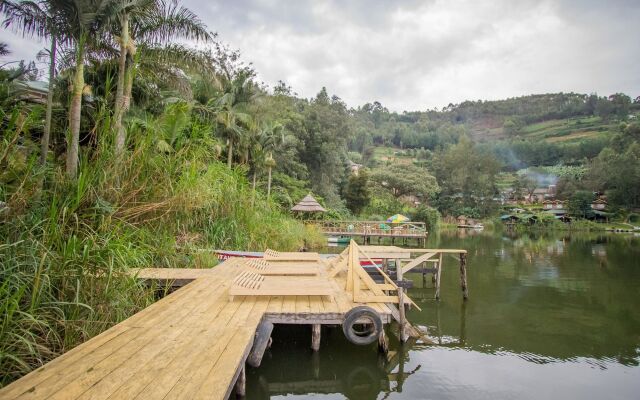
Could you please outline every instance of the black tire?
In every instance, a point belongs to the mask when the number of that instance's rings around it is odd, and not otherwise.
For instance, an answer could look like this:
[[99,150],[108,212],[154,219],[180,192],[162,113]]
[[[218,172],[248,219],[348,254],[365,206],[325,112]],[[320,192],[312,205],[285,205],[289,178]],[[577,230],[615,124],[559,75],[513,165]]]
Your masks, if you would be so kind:
[[[366,306],[359,306],[348,311],[342,325],[343,331],[347,339],[351,342],[358,345],[367,345],[376,341],[380,335],[383,329],[382,320],[376,311],[370,307]],[[360,319],[368,320],[367,327],[369,328],[365,331],[360,331],[356,328]]]

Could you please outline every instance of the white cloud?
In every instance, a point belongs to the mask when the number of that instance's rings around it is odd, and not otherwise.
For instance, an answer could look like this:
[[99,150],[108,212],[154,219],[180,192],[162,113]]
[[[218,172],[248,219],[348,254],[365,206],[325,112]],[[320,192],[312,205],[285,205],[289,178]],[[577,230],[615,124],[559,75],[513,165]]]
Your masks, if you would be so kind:
[[302,96],[312,97],[324,86],[353,106],[376,100],[395,110],[413,110],[444,106],[469,99],[495,99],[534,93],[565,91],[610,93],[622,91],[632,95],[640,95],[640,75],[636,72],[640,54],[636,23],[640,18],[640,5],[633,1],[583,2],[541,0],[516,1],[504,0],[485,2],[468,0],[396,1],[372,0],[306,0],[275,1],[271,0],[246,0],[207,2],[188,0],[184,3],[194,10],[226,42],[242,51],[244,60],[253,62],[262,80],[271,85],[282,79]]

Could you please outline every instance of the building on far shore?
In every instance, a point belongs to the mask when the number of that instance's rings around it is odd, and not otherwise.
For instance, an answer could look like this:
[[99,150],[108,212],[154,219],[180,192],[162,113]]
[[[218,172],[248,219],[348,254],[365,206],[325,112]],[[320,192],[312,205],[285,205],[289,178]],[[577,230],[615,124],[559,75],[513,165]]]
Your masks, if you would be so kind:
[[555,198],[556,192],[556,185],[550,185],[545,188],[537,188],[530,194],[528,198],[528,202],[532,204],[535,203],[541,203],[547,200],[551,200]]
[[546,210],[564,210],[565,206],[565,202],[560,200],[547,200],[543,201],[543,208]]
[[591,203],[591,207],[593,210],[597,210],[601,211],[606,209],[608,204],[607,201],[601,198],[598,198]]

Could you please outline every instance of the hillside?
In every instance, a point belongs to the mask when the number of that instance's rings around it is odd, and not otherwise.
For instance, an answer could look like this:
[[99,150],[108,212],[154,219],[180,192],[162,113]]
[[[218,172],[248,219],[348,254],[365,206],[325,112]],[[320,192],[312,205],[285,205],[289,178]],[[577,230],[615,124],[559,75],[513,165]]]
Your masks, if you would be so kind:
[[507,132],[503,126],[493,127],[489,128],[480,123],[475,123],[470,126],[469,132],[472,138],[477,141],[485,141],[511,139],[532,140],[544,140],[552,143],[557,142],[565,142],[586,139],[602,138],[607,136],[614,132],[618,125],[618,121],[603,120],[603,118],[596,116],[588,117],[573,117],[558,119],[553,119],[525,125],[514,132]]

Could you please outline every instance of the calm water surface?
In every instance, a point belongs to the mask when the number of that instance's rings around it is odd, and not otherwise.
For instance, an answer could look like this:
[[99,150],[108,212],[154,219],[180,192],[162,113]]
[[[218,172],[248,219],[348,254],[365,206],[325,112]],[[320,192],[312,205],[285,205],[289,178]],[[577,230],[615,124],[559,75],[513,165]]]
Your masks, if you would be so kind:
[[582,399],[586,398],[640,399],[640,237],[618,234],[603,235],[585,234],[511,235],[486,232],[462,235],[458,232],[442,232],[429,238],[429,247],[468,249],[469,302],[462,302],[456,259],[445,259],[442,281],[442,300],[434,301],[431,280],[423,281],[421,275],[409,274],[415,283],[409,294],[424,311],[409,311],[411,322],[428,327],[429,333],[440,344],[435,346],[410,344],[400,345],[391,334],[391,352],[388,358],[379,356],[375,346],[355,346],[345,340],[340,329],[324,328],[320,352],[314,355],[310,349],[310,333],[308,327],[277,327],[274,333],[274,346],[266,353],[261,368],[248,370],[248,399],[286,398],[291,399],[325,398],[330,399]]

